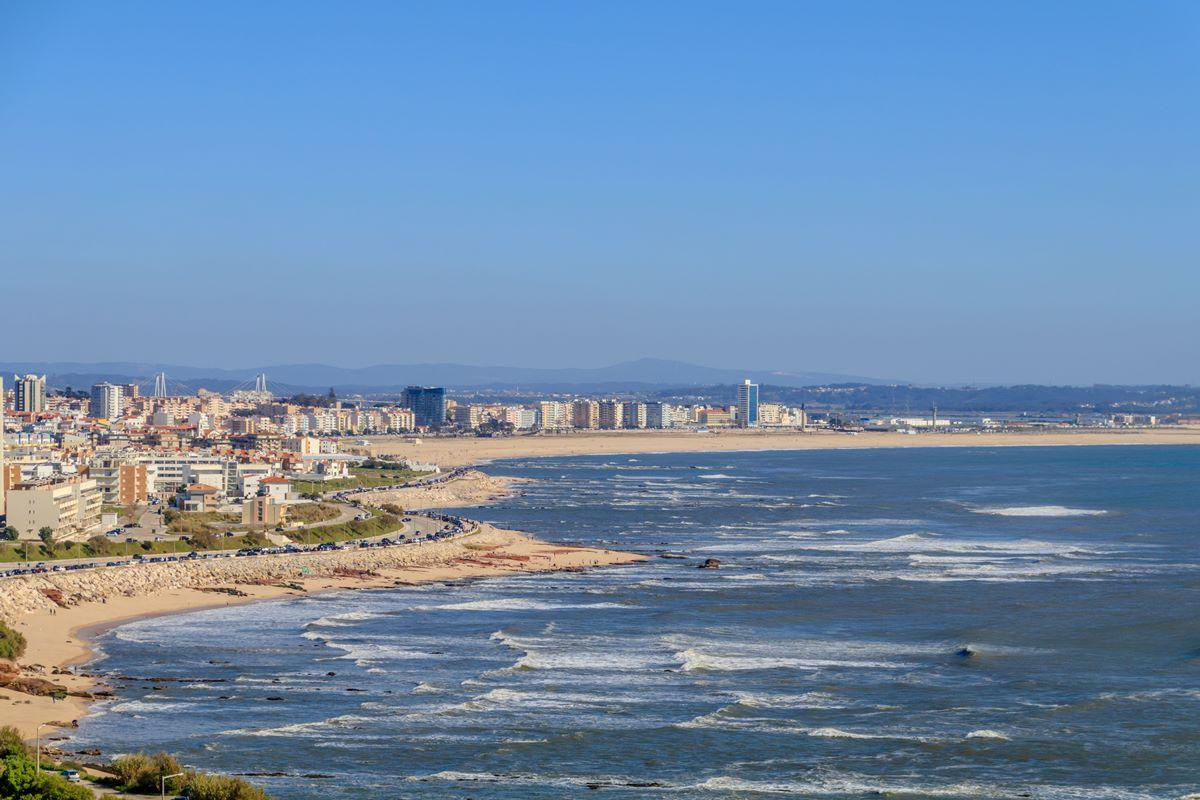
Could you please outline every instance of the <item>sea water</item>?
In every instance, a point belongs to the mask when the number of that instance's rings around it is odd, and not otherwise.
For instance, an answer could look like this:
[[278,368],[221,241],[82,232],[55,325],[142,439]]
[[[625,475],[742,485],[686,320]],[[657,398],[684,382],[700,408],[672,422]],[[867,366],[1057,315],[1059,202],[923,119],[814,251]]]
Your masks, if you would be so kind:
[[[645,455],[516,460],[488,466],[493,473],[533,478],[521,495],[469,514],[551,539],[635,550],[655,556],[643,564],[610,569],[306,597],[136,622],[104,636],[97,668],[115,677],[119,695],[86,719],[71,746],[172,751],[196,767],[250,775],[281,798],[552,798],[594,795],[616,798],[920,797],[1179,798],[1200,789],[1200,449],[1178,447],[1061,447]],[[708,557],[720,560],[720,569],[696,569]]]

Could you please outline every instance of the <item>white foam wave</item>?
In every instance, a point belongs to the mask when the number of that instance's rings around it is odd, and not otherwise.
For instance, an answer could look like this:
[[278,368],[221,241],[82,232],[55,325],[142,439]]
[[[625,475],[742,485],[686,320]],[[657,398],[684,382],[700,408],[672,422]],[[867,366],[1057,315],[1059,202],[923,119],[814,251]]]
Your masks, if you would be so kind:
[[345,730],[360,727],[366,723],[374,722],[374,718],[358,715],[342,715],[328,719],[313,722],[295,723],[276,727],[257,729],[234,729],[222,731],[221,735],[261,737],[298,737],[314,735],[319,736],[327,736],[330,730]]
[[1001,732],[990,729],[980,729],[969,732],[966,736],[967,739],[989,739],[1006,741],[1011,740],[1009,736]]
[[976,507],[968,509],[973,513],[1002,516],[1025,517],[1084,517],[1099,516],[1107,514],[1107,510],[1068,507],[1059,505],[1042,505],[1040,506],[994,506]]
[[417,606],[414,610],[427,611],[500,611],[523,610],[595,609],[609,609],[630,608],[630,606],[610,602],[592,603],[556,603],[519,598],[501,598],[495,599],[468,601],[438,605]]

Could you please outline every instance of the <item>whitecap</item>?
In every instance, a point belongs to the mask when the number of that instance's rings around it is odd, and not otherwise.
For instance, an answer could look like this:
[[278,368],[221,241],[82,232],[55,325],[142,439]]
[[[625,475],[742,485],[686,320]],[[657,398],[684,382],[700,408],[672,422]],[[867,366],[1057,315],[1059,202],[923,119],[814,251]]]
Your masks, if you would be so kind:
[[1039,506],[993,506],[968,508],[973,513],[1003,516],[1026,517],[1084,517],[1099,516],[1107,514],[1107,510],[1068,507],[1059,505],[1043,505]]

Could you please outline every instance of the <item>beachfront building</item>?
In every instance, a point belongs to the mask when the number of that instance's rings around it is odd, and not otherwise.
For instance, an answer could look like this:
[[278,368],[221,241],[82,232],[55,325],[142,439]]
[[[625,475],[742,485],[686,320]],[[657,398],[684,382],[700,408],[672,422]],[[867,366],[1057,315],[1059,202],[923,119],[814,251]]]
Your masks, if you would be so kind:
[[629,402],[624,404],[622,412],[622,427],[628,429],[642,429],[647,427],[647,411],[646,404],[639,402]]
[[599,402],[592,399],[576,399],[571,405],[572,424],[573,428],[590,430],[599,428]]
[[559,401],[542,401],[537,404],[537,423],[541,430],[559,430],[570,426],[570,405]]
[[727,427],[733,424],[733,413],[729,408],[717,407],[698,407],[694,409],[695,423],[707,427]]
[[752,383],[749,379],[745,379],[738,387],[737,398],[737,422],[740,427],[759,427],[759,385]]
[[102,495],[95,481],[78,475],[58,475],[48,478],[14,484],[7,494],[7,524],[16,529],[21,539],[37,539],[42,528],[49,528],[56,540],[89,532],[101,526]]
[[28,374],[23,377],[14,375],[13,385],[14,395],[14,411],[21,412],[40,413],[46,409],[46,375],[40,375]]
[[603,400],[599,402],[599,426],[601,429],[612,430],[618,429],[623,425],[624,409],[624,403],[618,400]]
[[446,402],[445,389],[441,387],[431,387],[409,386],[404,391],[402,395],[402,405],[412,410],[416,428],[439,428],[444,425],[446,418]]

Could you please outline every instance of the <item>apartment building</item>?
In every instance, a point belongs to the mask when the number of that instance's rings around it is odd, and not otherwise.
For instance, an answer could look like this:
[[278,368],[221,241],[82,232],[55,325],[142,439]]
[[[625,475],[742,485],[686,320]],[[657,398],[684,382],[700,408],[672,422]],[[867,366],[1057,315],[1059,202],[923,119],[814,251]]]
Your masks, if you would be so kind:
[[124,399],[124,394],[121,386],[108,383],[102,383],[91,386],[91,397],[90,416],[97,419],[115,420],[121,418]]
[[599,428],[610,430],[621,428],[624,418],[624,403],[617,400],[604,400],[599,402]]
[[79,476],[60,475],[51,478],[14,484],[7,496],[7,524],[16,529],[20,539],[37,539],[42,528],[50,528],[56,540],[89,533],[101,526],[102,495],[96,481]]
[[647,408],[645,403],[637,402],[629,402],[624,404],[622,411],[622,427],[629,429],[642,429],[647,427]]
[[92,458],[88,467],[88,477],[96,482],[101,492],[104,504],[126,506],[145,502],[149,494],[148,472],[145,464],[137,462],[127,455],[102,454]]
[[555,430],[570,427],[570,407],[565,403],[557,401],[542,401],[537,404],[537,423],[542,430]]
[[46,409],[46,375],[40,375],[27,374],[23,377],[13,375],[14,403],[14,410],[18,412],[27,412],[40,413]]
[[598,401],[591,399],[578,399],[572,402],[571,410],[573,427],[580,429],[597,429],[600,425],[600,405]]

